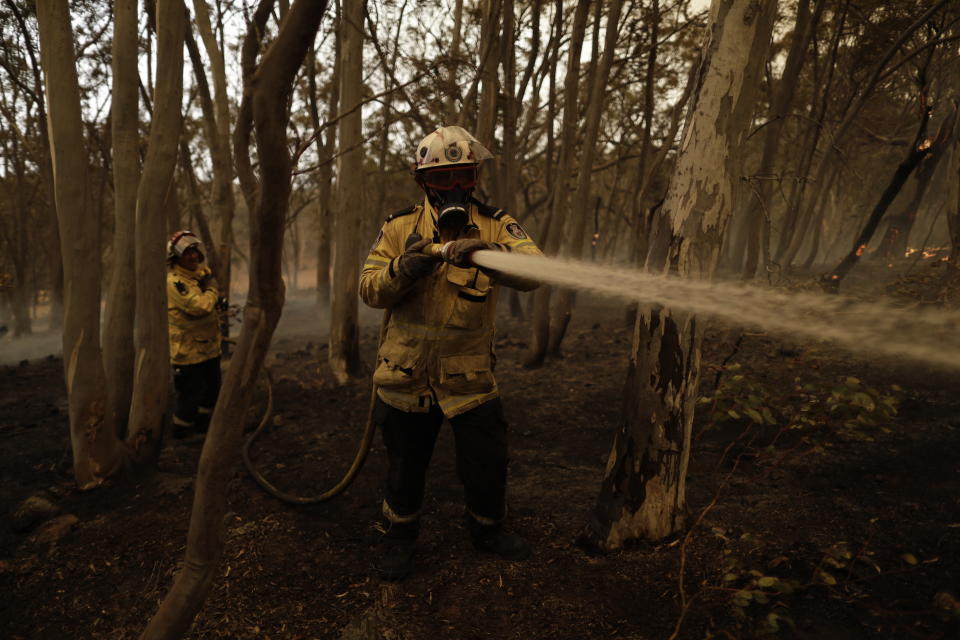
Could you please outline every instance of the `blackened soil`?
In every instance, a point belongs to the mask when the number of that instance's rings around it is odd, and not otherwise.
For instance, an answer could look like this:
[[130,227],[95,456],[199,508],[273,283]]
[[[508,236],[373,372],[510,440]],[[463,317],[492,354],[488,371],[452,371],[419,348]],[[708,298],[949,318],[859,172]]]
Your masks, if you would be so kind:
[[[740,366],[721,375],[739,390],[699,404],[688,482],[689,521],[699,525],[669,540],[639,543],[603,556],[589,555],[573,544],[596,498],[621,406],[631,336],[620,305],[586,298],[579,300],[562,357],[535,371],[519,366],[528,338],[527,325],[504,316],[498,334],[498,373],[511,428],[510,522],[536,549],[530,562],[512,563],[474,554],[461,521],[462,503],[449,430],[442,433],[431,470],[417,569],[409,579],[393,586],[373,576],[384,452],[377,440],[364,470],[344,496],[315,507],[289,507],[263,493],[237,463],[225,523],[226,551],[214,589],[189,635],[193,638],[526,638],[643,639],[774,636],[805,638],[957,638],[960,602],[960,375],[912,365],[855,359],[822,343],[791,344],[754,331],[734,347],[741,330],[713,326],[705,339],[703,396],[711,396],[720,363]],[[51,359],[0,368],[0,628],[6,638],[136,638],[166,592],[183,557],[194,476],[202,439],[167,441],[156,474],[136,486],[120,481],[83,494],[72,487],[61,361]],[[338,389],[325,374],[322,328],[281,333],[268,360],[275,379],[275,416],[253,452],[258,465],[277,486],[302,494],[318,493],[337,480],[351,459],[368,410],[369,378]],[[57,542],[43,542],[43,525],[15,533],[8,515],[17,503],[40,491],[79,521]],[[830,410],[826,399],[835,388],[850,390],[852,375],[876,397],[895,395],[900,411],[883,419],[843,404]],[[739,413],[753,395],[776,419],[759,426]],[[361,336],[364,359],[372,362],[377,328],[368,321]],[[313,321],[308,304],[285,310],[285,321]],[[248,419],[254,425],[264,404],[262,391]]]

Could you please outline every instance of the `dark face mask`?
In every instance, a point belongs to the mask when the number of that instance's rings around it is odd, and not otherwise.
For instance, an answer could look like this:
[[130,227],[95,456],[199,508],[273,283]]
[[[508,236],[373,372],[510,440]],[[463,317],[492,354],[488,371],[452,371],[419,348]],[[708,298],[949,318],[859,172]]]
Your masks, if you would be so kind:
[[438,210],[438,225],[441,229],[445,228],[459,231],[469,222],[468,210],[472,189],[466,190],[458,185],[448,190],[430,190],[430,202]]

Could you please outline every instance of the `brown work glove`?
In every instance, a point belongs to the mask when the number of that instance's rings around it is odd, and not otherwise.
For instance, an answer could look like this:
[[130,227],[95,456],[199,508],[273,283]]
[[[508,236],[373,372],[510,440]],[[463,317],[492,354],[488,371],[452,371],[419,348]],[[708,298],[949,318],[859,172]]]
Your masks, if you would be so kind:
[[439,263],[439,259],[422,252],[423,249],[433,241],[429,238],[425,238],[409,245],[404,252],[398,259],[396,265],[396,270],[405,277],[411,280],[418,280],[432,272],[435,266]]
[[446,243],[441,249],[441,253],[444,260],[458,267],[467,268],[473,266],[469,256],[474,252],[480,250],[496,250],[499,248],[493,243],[477,239],[461,239]]

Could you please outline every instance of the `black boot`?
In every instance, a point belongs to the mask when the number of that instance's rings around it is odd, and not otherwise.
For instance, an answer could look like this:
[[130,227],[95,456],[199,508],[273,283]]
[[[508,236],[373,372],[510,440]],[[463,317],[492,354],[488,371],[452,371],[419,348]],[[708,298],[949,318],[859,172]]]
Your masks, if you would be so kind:
[[212,416],[212,410],[208,408],[205,412],[202,408],[198,413],[195,429],[198,434],[207,434]]
[[490,525],[483,525],[477,522],[471,516],[467,515],[467,525],[470,532],[473,545],[476,550],[483,553],[491,553],[507,560],[518,561],[526,560],[531,554],[531,547],[523,537],[506,529],[502,524]]
[[393,582],[402,580],[409,575],[412,570],[416,547],[416,540],[419,530],[419,521],[410,523],[385,523],[386,533],[382,540],[382,552],[374,566],[377,573],[385,580]]
[[194,423],[188,422],[176,416],[174,416],[172,423],[172,437],[175,439],[182,439],[190,437],[196,433],[196,428]]

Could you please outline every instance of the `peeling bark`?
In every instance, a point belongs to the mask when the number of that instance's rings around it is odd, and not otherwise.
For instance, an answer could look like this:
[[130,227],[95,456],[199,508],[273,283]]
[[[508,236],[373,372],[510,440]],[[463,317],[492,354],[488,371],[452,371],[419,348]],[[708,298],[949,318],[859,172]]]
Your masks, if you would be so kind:
[[[633,346],[625,393],[624,419],[616,434],[598,498],[580,542],[603,551],[615,550],[634,538],[661,539],[683,527],[685,506],[685,479],[689,458],[693,415],[700,375],[702,330],[694,317],[664,308],[641,308],[634,327]],[[776,6],[776,0],[715,0],[711,9],[709,34],[696,93],[663,210],[661,237],[656,240],[665,247],[659,262],[647,266],[691,278],[710,279],[717,265],[723,234],[732,212],[742,165],[740,151],[755,107],[757,81],[766,58]]]

